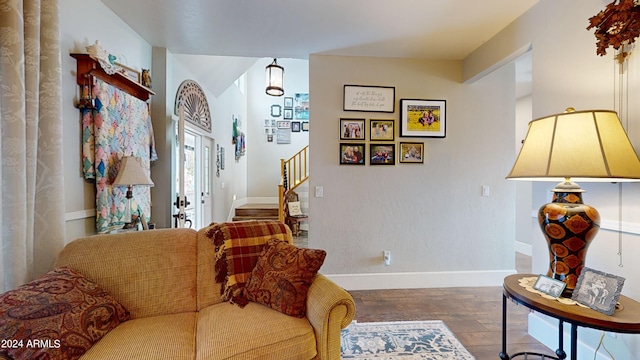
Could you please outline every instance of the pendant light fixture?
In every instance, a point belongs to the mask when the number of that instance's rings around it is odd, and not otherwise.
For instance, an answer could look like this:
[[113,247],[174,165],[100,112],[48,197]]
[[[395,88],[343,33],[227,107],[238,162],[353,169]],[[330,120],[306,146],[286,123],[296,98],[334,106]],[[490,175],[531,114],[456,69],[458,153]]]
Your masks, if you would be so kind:
[[284,95],[283,83],[284,69],[283,67],[277,64],[277,60],[274,58],[273,62],[266,67],[266,94],[273,96],[280,96]]

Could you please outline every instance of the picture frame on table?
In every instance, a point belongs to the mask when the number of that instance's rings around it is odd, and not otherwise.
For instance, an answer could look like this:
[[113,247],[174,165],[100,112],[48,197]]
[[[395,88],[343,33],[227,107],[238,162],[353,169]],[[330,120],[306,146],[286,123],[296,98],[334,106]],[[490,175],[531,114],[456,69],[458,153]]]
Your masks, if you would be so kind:
[[395,87],[389,86],[376,86],[354,85],[344,85],[343,92],[343,111],[350,111],[375,112],[382,112],[391,113],[395,112]]
[[424,143],[420,142],[400,142],[399,145],[399,159],[398,157],[400,163],[424,163]]
[[340,165],[365,165],[366,150],[364,143],[339,143],[340,161]]
[[370,165],[395,165],[395,144],[369,144]]
[[537,290],[554,298],[559,298],[566,286],[566,283],[562,281],[540,274],[533,286],[534,289]]
[[365,118],[340,118],[340,140],[365,140]]
[[575,289],[572,294],[572,300],[607,315],[613,315],[615,311],[617,302],[624,284],[625,278],[586,267],[581,270]]
[[446,100],[400,99],[400,137],[423,137],[446,138]]
[[369,132],[371,141],[394,141],[395,125],[394,127],[395,121],[392,119],[371,119]]

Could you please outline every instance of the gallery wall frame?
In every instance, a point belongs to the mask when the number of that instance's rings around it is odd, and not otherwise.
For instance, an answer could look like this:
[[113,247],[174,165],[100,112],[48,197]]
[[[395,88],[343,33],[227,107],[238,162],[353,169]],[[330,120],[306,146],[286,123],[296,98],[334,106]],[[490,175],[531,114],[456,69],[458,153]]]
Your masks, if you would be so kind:
[[395,119],[370,119],[370,127],[369,132],[371,141],[394,141],[395,125]]
[[381,112],[390,113],[395,112],[395,87],[389,86],[376,86],[354,85],[344,85],[343,92],[343,111]]
[[424,163],[424,143],[420,142],[399,142],[399,154],[398,158],[400,163],[409,163],[420,164]]
[[381,144],[376,144],[370,143],[369,146],[370,161],[370,165],[395,165],[396,152],[395,144],[387,144],[389,143]]
[[340,140],[365,140],[365,124],[366,120],[363,118],[340,118]]
[[366,152],[366,148],[364,143],[339,143],[340,161],[340,165],[365,165]]
[[446,100],[401,99],[400,100],[400,137],[423,137],[446,138]]

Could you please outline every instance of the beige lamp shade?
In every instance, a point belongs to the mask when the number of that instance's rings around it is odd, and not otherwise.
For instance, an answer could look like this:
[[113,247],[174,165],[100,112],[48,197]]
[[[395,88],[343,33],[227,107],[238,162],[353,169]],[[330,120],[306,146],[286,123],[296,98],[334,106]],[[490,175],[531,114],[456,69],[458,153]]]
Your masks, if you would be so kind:
[[557,114],[530,121],[528,132],[516,161],[507,179],[538,181],[562,181],[570,177],[572,181],[585,182],[603,181],[610,182],[640,181],[640,161],[615,111],[603,110],[576,111],[568,110],[564,113]]
[[133,156],[126,156],[122,158],[118,174],[112,185],[116,186],[147,185],[154,186],[153,182],[150,178],[146,169],[142,166],[141,159]]

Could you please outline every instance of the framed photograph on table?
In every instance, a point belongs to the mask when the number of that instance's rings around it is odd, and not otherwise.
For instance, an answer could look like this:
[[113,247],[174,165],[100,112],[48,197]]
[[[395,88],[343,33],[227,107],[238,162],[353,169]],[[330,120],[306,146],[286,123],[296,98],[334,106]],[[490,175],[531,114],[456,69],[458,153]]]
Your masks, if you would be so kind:
[[365,144],[361,143],[340,143],[340,164],[345,165],[365,165],[365,158],[366,154],[365,149]]
[[343,94],[343,110],[348,111],[380,112],[395,113],[395,87],[387,86],[374,86],[352,85],[344,85]]
[[399,161],[401,163],[424,163],[424,143],[416,142],[400,142]]
[[595,270],[584,266],[579,276],[577,283],[572,295],[572,300],[598,311],[607,315],[613,315],[616,308],[616,304],[621,292],[625,279],[619,276],[614,275]]
[[554,298],[558,298],[562,293],[566,287],[566,283],[562,281],[554,279],[550,277],[544,275],[540,275],[532,287],[537,290]]
[[393,141],[394,139],[395,126],[394,125],[395,121],[392,119],[370,119],[370,141]]
[[340,140],[365,140],[365,119],[347,118],[340,118]]
[[395,165],[395,144],[370,144],[370,165]]
[[430,100],[408,99],[400,99],[400,136],[405,137],[431,137],[444,138],[446,135],[446,100]]

